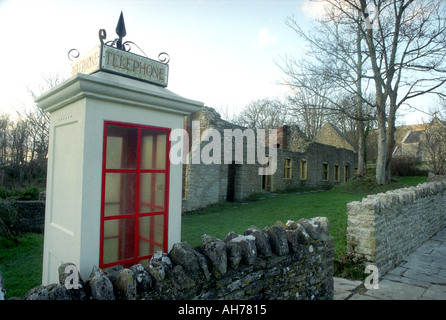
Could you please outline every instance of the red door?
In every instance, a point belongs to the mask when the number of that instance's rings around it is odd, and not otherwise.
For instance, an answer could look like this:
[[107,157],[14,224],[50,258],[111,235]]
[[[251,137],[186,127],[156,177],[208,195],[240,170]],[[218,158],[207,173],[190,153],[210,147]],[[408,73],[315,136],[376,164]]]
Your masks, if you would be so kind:
[[129,266],[139,262],[144,263],[157,251],[167,252],[168,217],[169,165],[168,155],[170,147],[169,138],[170,129],[106,121],[104,127],[103,165],[102,176],[101,221],[100,267],[104,268],[120,264]]

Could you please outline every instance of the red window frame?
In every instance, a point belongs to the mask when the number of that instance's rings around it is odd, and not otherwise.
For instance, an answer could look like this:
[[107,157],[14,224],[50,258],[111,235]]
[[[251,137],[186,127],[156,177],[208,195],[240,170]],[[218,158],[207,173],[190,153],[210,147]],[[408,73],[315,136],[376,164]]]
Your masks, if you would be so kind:
[[[117,265],[123,265],[127,267],[137,263],[142,260],[150,259],[152,255],[154,246],[162,247],[164,252],[167,252],[168,244],[169,181],[170,165],[169,157],[170,147],[169,137],[171,129],[167,128],[110,121],[104,121],[103,155],[102,164],[102,182],[101,205],[100,255],[99,260],[99,268],[105,268]],[[107,162],[106,164],[108,129],[109,125],[124,128],[133,128],[137,129],[136,169],[127,169],[107,169]],[[132,173],[136,174],[136,189],[134,195],[134,213],[105,216],[105,199],[106,173]],[[104,234],[106,221],[113,220],[124,220],[132,217],[134,221],[133,234],[133,256],[130,258],[125,258],[114,262],[104,263]],[[140,178],[143,173],[165,173],[164,190],[164,210],[156,211],[140,212]],[[164,169],[141,169],[141,136],[142,130],[156,131],[166,134],[165,163]],[[163,240],[162,244],[156,243],[153,238],[154,232],[154,220],[156,216],[163,216]],[[140,234],[139,227],[139,218],[150,217],[150,235]],[[147,241],[150,247],[149,252],[152,252],[152,254],[139,256],[139,240]],[[152,177],[151,184],[151,199],[153,199],[154,187],[154,180]],[[152,210],[161,209],[155,205],[153,204]],[[156,157],[156,151],[152,155],[152,162]],[[125,237],[131,237],[132,235],[128,234],[127,229]]]

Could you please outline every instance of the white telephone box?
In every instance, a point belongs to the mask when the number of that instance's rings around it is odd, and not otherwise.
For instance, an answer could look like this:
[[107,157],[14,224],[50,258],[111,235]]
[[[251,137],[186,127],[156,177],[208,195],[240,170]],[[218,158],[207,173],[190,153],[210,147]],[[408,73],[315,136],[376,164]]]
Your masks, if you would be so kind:
[[[159,85],[129,77],[129,72],[121,76],[118,71],[100,68],[91,74],[78,73],[40,97],[36,101],[39,107],[50,113],[50,125],[43,267],[43,284],[58,282],[58,268],[62,263],[71,262],[76,264],[83,278],[87,280],[94,265],[104,268],[119,264],[128,265],[145,262],[158,250],[168,251],[174,243],[181,241],[182,165],[169,162],[170,130],[183,128],[184,115],[197,111],[203,104],[180,96]],[[104,45],[99,50],[99,55],[109,58],[109,62],[137,66],[134,55],[125,52],[117,53]],[[124,58],[115,56],[120,53]]]

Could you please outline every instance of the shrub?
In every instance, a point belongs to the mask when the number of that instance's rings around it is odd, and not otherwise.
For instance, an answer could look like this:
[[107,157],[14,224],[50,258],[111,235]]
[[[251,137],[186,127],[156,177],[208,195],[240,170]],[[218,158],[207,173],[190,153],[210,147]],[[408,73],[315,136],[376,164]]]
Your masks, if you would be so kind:
[[19,216],[17,209],[12,203],[0,203],[0,237],[3,237],[9,239],[15,238],[21,234],[22,227],[22,223]]
[[33,186],[12,188],[6,188],[4,187],[0,188],[0,197],[1,199],[10,200],[23,200],[27,201],[32,200],[38,200],[39,198],[40,191],[44,190],[45,189],[41,189],[37,186]]
[[419,162],[415,159],[417,158],[409,157],[396,157],[392,159],[391,166],[391,176],[423,176],[428,174],[424,171],[417,168],[416,166]]
[[30,186],[25,189],[22,194],[19,195],[17,200],[38,200],[40,191],[39,192],[39,188],[35,186]]
[[334,261],[334,272],[335,276],[349,279],[354,280],[359,280],[364,281],[367,275],[364,271],[365,269],[364,264],[365,266],[365,259],[360,259],[356,258],[352,255],[345,252],[342,257]]

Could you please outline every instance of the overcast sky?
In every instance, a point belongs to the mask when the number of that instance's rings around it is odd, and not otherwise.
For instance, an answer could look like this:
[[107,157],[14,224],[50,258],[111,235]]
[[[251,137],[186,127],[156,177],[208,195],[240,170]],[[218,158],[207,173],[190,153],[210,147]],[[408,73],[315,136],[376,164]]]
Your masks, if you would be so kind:
[[[184,97],[200,101],[208,106],[237,113],[252,100],[269,97],[283,98],[287,91],[286,87],[278,84],[284,75],[275,62],[287,55],[299,56],[303,50],[303,45],[292,30],[283,23],[287,17],[294,15],[304,26],[320,12],[320,5],[310,0],[154,0],[128,0],[124,1],[106,0],[0,0],[0,59],[1,63],[0,92],[0,112],[10,112],[32,103],[27,94],[27,87],[36,87],[42,80],[42,75],[61,73],[69,75],[71,63],[67,56],[69,49],[76,48],[82,54],[99,44],[98,29],[106,29],[108,41],[116,38],[115,29],[121,10],[123,11],[127,34],[124,40],[133,41],[151,58],[157,59],[159,53],[164,51],[170,55],[168,89]],[[413,116],[408,122],[415,123],[421,122]],[[142,54],[135,46],[131,52]]]

